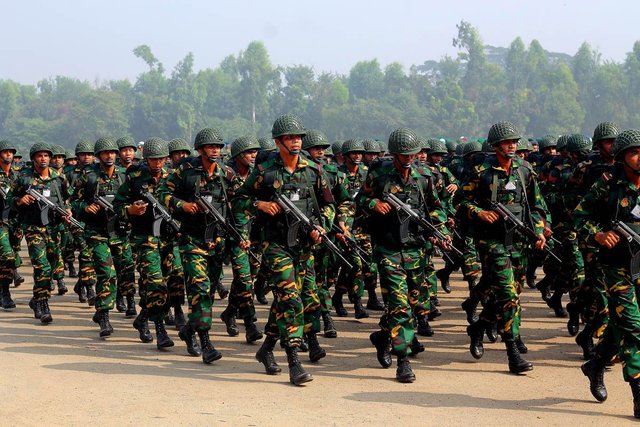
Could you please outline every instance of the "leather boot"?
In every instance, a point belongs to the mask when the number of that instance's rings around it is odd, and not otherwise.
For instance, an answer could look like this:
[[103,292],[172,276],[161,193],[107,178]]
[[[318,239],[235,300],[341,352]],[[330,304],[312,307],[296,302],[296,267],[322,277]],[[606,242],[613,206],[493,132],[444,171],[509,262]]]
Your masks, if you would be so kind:
[[265,295],[266,286],[266,282],[263,277],[256,279],[255,283],[254,284],[254,291],[256,299],[261,305],[265,305],[269,303]]
[[478,283],[478,279],[476,278],[471,278],[467,280],[468,286],[469,291],[473,290],[477,285]]
[[[439,310],[435,309],[433,309],[433,307],[437,307],[441,305],[441,303],[438,297],[436,296],[431,296],[430,298],[430,302],[432,307],[432,311],[438,311],[439,313]],[[436,316],[437,318],[441,313]]]
[[479,302],[478,298],[472,297],[468,297],[470,298],[465,299],[461,305],[462,308],[465,312],[467,316],[467,322],[470,324],[474,323],[479,319],[476,313]]
[[153,337],[149,329],[148,322],[148,313],[146,309],[141,309],[140,314],[136,318],[133,323],[133,327],[139,332],[139,337],[142,343],[149,343],[153,341]]
[[368,318],[369,314],[362,304],[361,299],[357,297],[354,301],[355,318],[358,319]]
[[163,321],[155,321],[156,338],[157,348],[162,349],[172,347],[174,346],[174,343],[169,336],[165,328]]
[[427,319],[430,321],[434,320],[442,315],[442,312],[437,308],[432,299],[431,304],[431,309],[430,309],[428,314],[427,315]]
[[416,377],[411,368],[411,364],[407,356],[399,356],[397,360],[396,381],[403,383],[411,383],[415,381]]
[[125,302],[125,296],[121,295],[119,291],[117,291],[115,307],[117,311],[121,313],[125,312],[127,308]]
[[20,286],[25,280],[19,273],[17,268],[13,270],[13,283],[16,288]]
[[546,302],[548,302],[551,298],[552,294],[551,293],[551,279],[548,278],[548,276],[546,276],[534,286],[540,291],[542,299]]
[[589,360],[594,357],[594,347],[592,335],[592,328],[590,324],[585,324],[585,326],[581,332],[576,336],[575,341],[583,350],[583,360]]
[[337,336],[337,330],[335,329],[335,325],[331,316],[329,312],[322,312],[321,315],[323,320],[324,326],[324,337],[327,338],[336,338]]
[[412,352],[411,354],[412,356],[416,356],[420,353],[425,351],[425,348],[423,344],[419,342],[418,338],[414,335],[414,337],[411,343],[410,347]]
[[86,303],[87,301],[87,296],[86,287],[84,286],[80,280],[78,280],[74,286],[74,291],[78,296],[80,304],[81,303]]
[[565,318],[569,315],[562,305],[561,299],[563,294],[561,291],[555,291],[552,296],[547,303],[550,308],[554,310],[555,316],[561,318]]
[[78,274],[76,270],[73,262],[69,262],[67,263],[68,277],[73,278],[77,278],[78,276]]
[[108,310],[97,310],[92,318],[93,322],[98,324],[100,328],[99,335],[101,337],[105,337],[111,335],[113,329],[109,321],[109,314]]
[[375,288],[369,288],[368,290],[367,288],[368,295],[368,299],[367,303],[366,308],[373,311],[384,311],[384,305],[378,298],[376,293]]
[[516,374],[519,374],[524,372],[533,370],[533,365],[529,362],[522,358],[519,352],[515,342],[507,342],[505,344],[507,351],[509,362],[509,371]]
[[186,320],[181,304],[178,303],[173,306],[174,312],[174,321],[176,330],[179,330],[186,325]]
[[527,269],[526,272],[526,283],[529,288],[534,289],[536,288],[536,267],[534,263],[530,261]]
[[195,338],[195,332],[192,327],[190,323],[186,322],[188,323],[179,331],[179,338],[184,341],[187,347],[188,354],[192,356],[200,356],[202,353],[197,341]]
[[344,292],[342,291],[336,290],[333,295],[332,298],[332,303],[334,308],[336,312],[337,317],[347,317],[348,313],[346,309],[344,308],[342,299],[343,299]]
[[277,339],[271,336],[267,336],[265,340],[255,356],[256,360],[257,360],[264,365],[266,374],[271,375],[275,375],[280,373],[281,369],[275,360],[273,352]]
[[225,323],[226,327],[227,334],[232,337],[239,335],[239,329],[236,323],[236,309],[232,305],[228,305],[224,311],[219,316],[221,320]]
[[200,341],[203,361],[205,364],[209,364],[213,362],[222,358],[222,354],[216,350],[210,341],[208,331],[197,331]]
[[521,336],[517,336],[514,341],[518,350],[520,354],[524,354],[528,353],[528,349],[527,347],[522,340]]
[[95,306],[96,298],[96,293],[93,285],[89,284],[86,285],[87,304],[90,306]]
[[39,305],[40,305],[41,315],[40,320],[42,324],[47,324],[52,322],[53,320],[50,310],[48,302],[48,297],[37,302],[35,303]]
[[425,317],[418,317],[417,320],[417,334],[421,336],[430,337],[434,336],[434,331]]
[[[596,356],[582,365],[581,369],[584,375],[589,379],[590,385],[590,390],[595,399],[600,402],[604,402],[607,398],[607,391],[604,383],[605,361],[599,357]],[[634,410],[635,408],[635,395],[634,397]]]
[[297,353],[297,349],[293,347],[286,347],[285,350],[286,351],[289,369],[290,382],[297,386],[313,380],[312,375],[306,372],[302,366]]
[[245,338],[247,343],[249,344],[259,340],[263,338],[263,335],[258,328],[256,324],[253,320],[253,318],[244,318],[245,332]]
[[481,359],[484,353],[483,340],[484,333],[485,329],[485,322],[479,320],[472,324],[467,327],[467,333],[470,338],[470,352],[472,356],[476,359]]
[[449,280],[451,272],[451,269],[446,266],[444,267],[446,268],[441,269],[436,272],[436,276],[439,281],[441,282],[441,286],[444,292],[448,294],[451,294],[450,280]]
[[632,391],[634,407],[634,417],[636,418],[640,418],[640,379],[635,379],[630,381],[630,386]]
[[137,314],[134,295],[135,294],[131,293],[126,296],[126,302],[127,306],[126,307],[125,318],[132,318],[136,316]]
[[68,291],[63,279],[57,279],[57,281],[58,295],[63,296],[61,295],[65,295]]
[[310,333],[306,335],[309,348],[309,357],[310,361],[315,363],[326,356],[326,352],[320,345],[318,341],[316,333]]
[[389,368],[392,364],[391,354],[390,349],[390,338],[388,333],[384,331],[377,331],[370,334],[370,340],[376,349],[377,359],[380,364],[383,368]]
[[34,312],[34,318],[39,319],[40,319],[42,315],[42,311],[41,306],[37,303],[33,297],[32,297],[29,302],[29,306]]
[[569,319],[567,323],[567,329],[570,336],[575,336],[578,334],[580,325],[580,316],[579,309],[574,301],[567,304],[567,311],[569,315]]
[[489,342],[494,343],[496,342],[498,338],[497,327],[497,323],[495,322],[490,322],[492,323],[488,324],[485,331]]
[[221,300],[223,300],[228,297],[229,293],[229,289],[228,291],[222,284],[221,281],[219,281],[216,288],[218,295]]
[[303,336],[302,340],[298,348],[296,349],[300,352],[305,352],[305,353],[309,351],[309,349],[307,341],[306,336]]
[[0,291],[1,295],[1,304],[3,309],[8,310],[13,309],[16,307],[15,303],[12,299],[9,288],[10,284],[10,281],[4,281],[1,285]]

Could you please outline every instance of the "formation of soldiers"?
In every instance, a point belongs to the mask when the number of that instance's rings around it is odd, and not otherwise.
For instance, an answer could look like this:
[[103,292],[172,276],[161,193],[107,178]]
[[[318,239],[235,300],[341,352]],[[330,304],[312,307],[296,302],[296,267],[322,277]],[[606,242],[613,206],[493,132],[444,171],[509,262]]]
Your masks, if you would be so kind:
[[[231,337],[241,334],[236,320],[242,319],[247,344],[264,339],[255,356],[270,376],[282,372],[274,355],[277,340],[285,351],[291,384],[300,385],[313,380],[300,361],[299,353],[305,351],[313,364],[326,356],[319,339],[339,336],[332,316],[349,317],[344,300],[345,293],[357,319],[368,318],[371,311],[380,312],[379,330],[369,335],[381,367],[390,368],[396,356],[396,379],[402,383],[415,381],[409,358],[425,351],[417,336],[430,337],[435,333],[430,323],[439,317],[438,281],[444,293],[451,293],[450,274],[460,269],[470,291],[461,308],[466,313],[471,356],[482,359],[484,337],[494,343],[500,336],[506,348],[509,371],[518,375],[532,370],[522,332],[520,296],[526,286],[536,288],[557,317],[566,318],[568,334],[575,337],[587,362],[581,367],[596,400],[605,401],[604,369],[621,360],[625,380],[631,384],[635,416],[640,418],[640,316],[636,294],[640,277],[640,130],[620,131],[613,122],[598,124],[592,138],[577,134],[526,139],[511,122],[499,122],[490,127],[487,138],[463,143],[422,138],[409,128],[394,129],[387,141],[353,139],[332,144],[320,130],[307,130],[297,116],[286,114],[274,121],[271,138],[240,137],[228,144],[217,129],[205,128],[196,135],[193,148],[184,139],[149,138],[141,147],[128,137],[78,142],[74,152],[41,143],[34,143],[24,164],[10,141],[0,141],[0,293],[3,310],[15,309],[9,288],[25,282],[18,273],[20,242],[25,238],[34,272],[33,296],[29,305],[42,325],[53,322],[50,293],[67,294],[65,275],[78,279],[73,288],[80,302],[95,307],[93,318],[102,338],[113,334],[109,313],[115,309],[131,319],[142,343],[154,342],[160,350],[175,346],[166,326],[174,326],[189,355],[200,357],[207,365],[223,357],[209,339],[215,296],[227,301],[219,316]],[[270,292],[274,296],[264,328],[258,328],[254,301],[267,305]],[[222,284],[223,266],[230,263],[233,277],[228,291]],[[443,256],[445,266],[436,272],[433,257]],[[541,267],[545,277],[536,280]]]

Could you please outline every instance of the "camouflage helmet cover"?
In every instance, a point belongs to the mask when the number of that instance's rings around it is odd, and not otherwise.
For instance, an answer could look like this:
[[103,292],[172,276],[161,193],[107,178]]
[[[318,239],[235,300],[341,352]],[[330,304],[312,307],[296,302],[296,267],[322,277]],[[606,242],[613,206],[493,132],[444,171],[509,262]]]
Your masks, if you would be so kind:
[[627,149],[633,147],[640,147],[640,130],[626,130],[619,133],[616,137],[613,148],[613,153],[615,157],[619,159],[619,156]]
[[145,141],[142,154],[144,159],[152,159],[165,158],[169,156],[169,150],[167,142],[161,138],[157,137],[153,137]]
[[316,147],[321,148],[327,148],[331,145],[328,141],[327,137],[319,130],[309,130],[306,134],[302,139],[302,149],[306,150],[310,148]]
[[243,136],[236,139],[231,143],[230,152],[231,158],[234,158],[240,154],[246,151],[253,150],[258,150],[261,148],[260,145],[254,137],[250,136]]
[[302,137],[307,133],[300,118],[292,114],[286,114],[277,118],[274,123],[272,129],[272,136],[274,139],[280,137],[284,135],[298,135]]
[[198,132],[195,138],[194,148],[197,149],[205,145],[213,145],[224,146],[224,140],[221,133],[218,129],[210,128],[204,128]]
[[521,138],[520,133],[512,123],[505,121],[494,123],[489,130],[487,140],[490,145],[494,145],[502,141],[509,140],[517,140]]
[[412,130],[408,128],[403,127],[395,130],[390,134],[389,138],[388,149],[391,154],[397,154],[410,155],[417,154],[421,149],[421,143],[416,133]]

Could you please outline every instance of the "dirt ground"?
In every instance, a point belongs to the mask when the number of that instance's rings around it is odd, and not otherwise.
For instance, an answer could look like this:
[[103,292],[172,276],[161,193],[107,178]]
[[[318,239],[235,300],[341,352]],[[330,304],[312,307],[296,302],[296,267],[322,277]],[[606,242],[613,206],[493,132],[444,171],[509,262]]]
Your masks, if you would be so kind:
[[[154,343],[142,344],[125,315],[112,311],[113,335],[105,340],[98,338],[97,326],[90,321],[94,309],[78,302],[76,295],[54,296],[50,302],[54,323],[42,327],[28,307],[33,279],[27,256],[20,270],[27,280],[20,288],[11,288],[17,307],[14,311],[0,311],[0,424],[4,426],[23,425],[249,425],[413,425],[430,422],[445,425],[589,425],[610,423],[617,426],[633,422],[631,393],[617,364],[605,377],[610,399],[600,405],[590,395],[587,380],[580,371],[581,353],[567,333],[565,319],[556,319],[534,290],[527,289],[523,296],[523,337],[530,350],[526,358],[534,363],[534,371],[520,377],[508,373],[506,351],[501,343],[487,344],[484,359],[476,361],[469,355],[465,316],[459,307],[467,288],[456,272],[451,295],[440,293],[442,316],[432,323],[436,333],[433,338],[420,338],[428,349],[411,361],[418,380],[410,385],[395,382],[395,366],[382,370],[367,336],[376,329],[378,313],[358,322],[353,317],[337,318],[338,339],[320,339],[329,356],[314,365],[302,354],[304,364],[315,378],[303,388],[289,385],[285,353],[277,347],[276,357],[284,372],[278,376],[267,376],[254,356],[259,344],[247,345],[243,335],[229,338],[218,318],[222,305],[215,302],[212,341],[224,358],[208,366],[188,355],[175,330],[169,330],[176,346],[160,353]],[[258,306],[259,323],[262,327],[267,315],[267,306]],[[66,279],[71,289],[75,279]]]

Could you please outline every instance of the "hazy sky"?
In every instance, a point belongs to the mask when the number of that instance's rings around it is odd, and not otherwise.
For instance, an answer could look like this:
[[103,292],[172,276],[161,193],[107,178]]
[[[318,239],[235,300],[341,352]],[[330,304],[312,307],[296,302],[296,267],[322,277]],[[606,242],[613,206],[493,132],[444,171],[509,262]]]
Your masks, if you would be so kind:
[[407,67],[448,54],[454,56],[456,51],[451,42],[456,35],[456,24],[465,19],[477,28],[486,44],[508,47],[515,37],[521,36],[526,44],[537,38],[546,50],[574,54],[584,40],[600,51],[604,60],[623,61],[639,36],[640,1],[538,0],[534,1],[514,0],[367,1],[333,0],[315,1],[277,1],[116,0],[104,1],[78,0],[14,1],[0,0],[3,17],[0,24],[0,78],[32,84],[43,78],[63,75],[91,81],[127,78],[133,80],[148,67],[132,54],[132,48],[147,43],[169,72],[190,51],[194,53],[196,69],[215,68],[224,57],[244,49],[253,40],[264,41],[274,65],[303,64],[313,66],[315,70],[345,73],[358,61],[376,58],[384,65],[397,60]]

